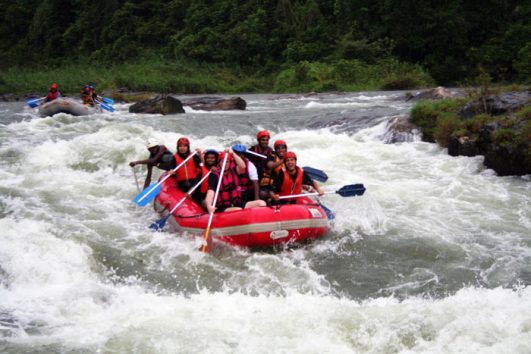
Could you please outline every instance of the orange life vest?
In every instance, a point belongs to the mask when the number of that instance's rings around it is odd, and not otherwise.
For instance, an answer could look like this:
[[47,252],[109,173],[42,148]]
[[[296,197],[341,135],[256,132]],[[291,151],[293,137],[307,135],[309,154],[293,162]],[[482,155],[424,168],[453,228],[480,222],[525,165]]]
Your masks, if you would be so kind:
[[[187,162],[176,171],[176,182],[187,181],[192,180],[196,178],[200,170],[195,164],[194,158],[190,158]],[[175,153],[174,156],[176,162],[176,166],[180,165],[185,159],[181,158],[181,156],[177,153]]]
[[303,171],[300,167],[296,167],[297,173],[295,181],[292,180],[291,175],[287,171],[283,171],[284,176],[283,178],[283,182],[281,186],[279,195],[282,196],[301,194],[302,192]]

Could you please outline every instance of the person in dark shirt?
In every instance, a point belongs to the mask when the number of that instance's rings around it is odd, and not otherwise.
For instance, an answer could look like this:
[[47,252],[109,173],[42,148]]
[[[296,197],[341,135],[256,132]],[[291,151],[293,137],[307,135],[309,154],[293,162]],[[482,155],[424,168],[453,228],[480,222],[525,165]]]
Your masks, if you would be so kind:
[[147,142],[146,146],[150,154],[149,158],[145,160],[134,161],[129,164],[132,168],[133,167],[140,164],[147,164],[147,174],[144,185],[144,189],[148,187],[151,182],[152,172],[153,166],[163,170],[168,171],[173,169],[176,167],[175,160],[172,153],[163,145],[160,145],[158,141],[150,137]]

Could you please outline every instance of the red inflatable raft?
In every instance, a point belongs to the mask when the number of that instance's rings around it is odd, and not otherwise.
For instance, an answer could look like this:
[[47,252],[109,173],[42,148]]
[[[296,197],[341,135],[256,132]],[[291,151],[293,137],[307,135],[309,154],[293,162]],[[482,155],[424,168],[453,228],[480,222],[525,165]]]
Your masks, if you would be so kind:
[[[262,207],[216,213],[212,222],[211,233],[213,238],[235,245],[249,247],[270,246],[290,242],[300,242],[320,237],[328,231],[328,220],[325,212],[318,204],[306,197],[297,198],[297,204],[284,205],[276,207]],[[182,233],[186,232],[191,233],[202,234],[206,228],[210,216],[199,205],[189,198],[167,219],[172,231]],[[162,186],[161,191],[155,200],[155,210],[165,216],[184,196],[184,193],[176,188],[174,180],[170,177]]]

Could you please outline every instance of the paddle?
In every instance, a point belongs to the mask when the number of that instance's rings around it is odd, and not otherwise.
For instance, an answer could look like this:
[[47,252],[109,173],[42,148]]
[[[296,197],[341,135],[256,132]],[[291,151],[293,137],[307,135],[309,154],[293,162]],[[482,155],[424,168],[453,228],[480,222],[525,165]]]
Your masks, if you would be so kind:
[[[156,184],[151,185],[139,194],[134,198],[134,202],[139,206],[144,206],[152,200],[160,193],[161,185],[164,181],[170,177],[171,175],[168,173],[163,179]],[[189,155],[186,159],[173,169],[173,172],[175,172],[197,153],[195,151]]]
[[114,112],[115,111],[114,107],[113,107],[110,105],[97,99],[94,101],[99,104],[102,108],[110,112]]
[[328,180],[328,176],[327,175],[324,171],[314,168],[306,166],[302,168],[311,178],[320,182],[325,182]]
[[181,199],[171,210],[168,214],[159,220],[154,222],[150,225],[150,228],[156,231],[159,231],[163,229],[167,220],[173,213],[177,208],[181,206],[188,197],[189,196],[193,193],[196,188],[200,186],[209,175],[210,175],[211,171],[209,171],[199,182],[186,193],[186,196]]
[[[336,191],[327,191],[323,193],[328,194],[333,194],[335,193],[340,195],[343,197],[359,196],[363,195],[366,189],[363,184],[352,184],[350,185],[346,185],[342,187]],[[304,196],[319,195],[318,191],[311,193],[307,193],[292,195],[280,196],[279,199],[286,199],[302,197]]]
[[131,167],[132,169],[135,180],[136,185],[138,193],[139,192],[141,192],[137,176],[136,172],[135,167]]
[[26,102],[31,108],[35,108],[40,104],[38,103],[46,98],[47,97],[40,97],[42,98],[38,98],[27,100]]
[[[203,252],[210,253],[212,246],[212,238],[210,234],[212,221],[213,221],[214,211],[212,211],[209,216],[207,227],[204,234],[203,240],[203,244],[200,249]],[[223,177],[226,164],[229,155],[227,152],[224,157],[218,182],[213,200],[212,207],[215,208],[219,191]]]
[[116,102],[111,98],[105,97],[103,97],[102,100],[104,102],[112,105],[113,104]]
[[335,217],[335,215],[332,210],[327,207],[324,205],[320,203],[320,207],[324,210],[329,220],[333,220]]

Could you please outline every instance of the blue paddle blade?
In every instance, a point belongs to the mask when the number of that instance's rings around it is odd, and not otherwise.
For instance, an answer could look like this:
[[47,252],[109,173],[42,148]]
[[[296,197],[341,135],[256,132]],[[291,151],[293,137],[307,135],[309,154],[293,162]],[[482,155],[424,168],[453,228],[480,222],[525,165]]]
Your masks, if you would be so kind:
[[161,185],[152,184],[144,190],[135,197],[133,201],[137,204],[137,205],[142,207],[146,205],[151,201],[159,194],[161,189]]
[[111,104],[114,104],[115,103],[113,99],[106,97],[104,97],[102,98],[103,102],[113,105]]
[[103,102],[99,102],[100,106],[104,109],[110,112],[114,112],[115,111],[114,107],[111,106]]
[[232,150],[235,152],[241,153],[245,153],[247,150],[247,149],[244,145],[240,144],[237,144],[232,146]]
[[324,171],[314,168],[306,166],[302,168],[311,178],[320,182],[325,182],[328,180],[328,176],[327,175]]
[[167,220],[171,214],[169,214],[167,215],[159,220],[158,220],[154,222],[150,225],[150,229],[154,230],[155,231],[162,231],[162,230],[164,227]]
[[335,192],[343,197],[355,196],[359,196],[363,195],[366,189],[365,188],[363,184],[355,184],[351,185],[346,185]]
[[332,210],[329,209],[329,208],[322,204],[320,204],[320,206],[325,212],[329,220],[333,220],[335,217],[335,215]]
[[26,102],[31,108],[35,108],[39,105],[39,101],[43,100],[42,99],[41,97],[41,99],[37,98],[38,99],[31,99],[26,101]]

